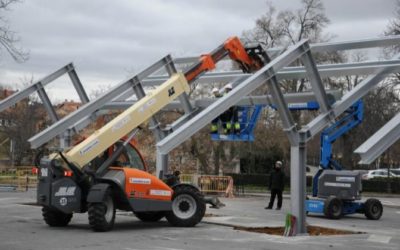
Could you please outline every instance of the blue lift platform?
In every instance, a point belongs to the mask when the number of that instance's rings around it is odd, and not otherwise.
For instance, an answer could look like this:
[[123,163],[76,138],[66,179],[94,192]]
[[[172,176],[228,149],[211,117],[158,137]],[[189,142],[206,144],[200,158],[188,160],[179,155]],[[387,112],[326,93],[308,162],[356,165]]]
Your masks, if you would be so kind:
[[[241,128],[240,133],[229,133],[225,134],[217,133],[212,133],[210,138],[214,141],[241,141],[254,142],[254,130],[257,122],[265,105],[255,105],[253,106],[237,106],[238,117],[238,121]],[[299,103],[294,103],[288,104],[289,110],[318,110],[319,106],[318,102],[314,101]],[[270,108],[276,109],[275,105],[269,105]],[[224,126],[221,123],[219,127]]]

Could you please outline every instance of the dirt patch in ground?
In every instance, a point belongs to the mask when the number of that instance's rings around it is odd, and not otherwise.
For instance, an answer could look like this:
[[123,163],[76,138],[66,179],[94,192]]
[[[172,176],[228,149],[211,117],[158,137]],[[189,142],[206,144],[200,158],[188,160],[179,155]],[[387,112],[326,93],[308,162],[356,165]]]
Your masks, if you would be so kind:
[[[307,231],[310,236],[325,236],[338,235],[359,234],[363,234],[363,232],[356,232],[352,231],[335,229],[316,226],[307,226]],[[261,227],[257,228],[239,227],[234,227],[235,230],[241,230],[251,232],[261,233],[274,235],[278,235],[283,236],[285,228],[283,227]]]

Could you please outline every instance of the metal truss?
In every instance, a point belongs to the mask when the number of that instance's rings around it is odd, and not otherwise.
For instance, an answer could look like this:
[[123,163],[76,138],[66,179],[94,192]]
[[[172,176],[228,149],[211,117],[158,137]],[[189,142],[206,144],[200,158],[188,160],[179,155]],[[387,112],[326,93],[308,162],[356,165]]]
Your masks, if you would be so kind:
[[[233,82],[234,87],[232,91],[217,100],[190,100],[186,94],[179,97],[179,103],[174,102],[165,108],[170,109],[181,109],[185,111],[183,116],[169,126],[169,132],[161,130],[157,120],[152,116],[150,124],[157,138],[157,173],[167,170],[168,162],[168,153],[181,144],[234,104],[274,104],[281,118],[283,127],[291,144],[291,206],[292,214],[298,218],[297,233],[306,233],[305,227],[306,221],[304,204],[306,196],[306,145],[310,139],[331,123],[356,101],[362,97],[390,73],[398,72],[400,68],[400,54],[390,60],[354,63],[325,65],[316,65],[312,53],[327,52],[396,45],[400,43],[400,36],[382,38],[345,42],[310,44],[304,39],[288,49],[278,48],[267,50],[273,58],[271,62],[253,74],[245,74],[235,71],[207,73],[196,81],[201,84],[211,84],[217,82]],[[37,91],[54,122],[53,125],[29,139],[32,147],[36,148],[55,137],[68,131],[83,129],[93,118],[102,113],[105,109],[120,108],[126,108],[132,103],[125,100],[135,94],[138,100],[146,94],[143,87],[159,85],[167,80],[170,75],[176,72],[175,64],[192,64],[198,61],[198,57],[178,58],[173,60],[170,56],[166,56],[137,75],[130,77],[99,97],[89,102],[77,75],[71,64],[66,66],[22,91],[0,102],[0,110],[4,110],[35,91]],[[56,116],[51,104],[46,97],[43,86],[64,73],[68,73],[84,105],[76,111],[61,119]],[[351,91],[347,93],[333,104],[329,100],[333,96],[323,88],[322,78],[334,76],[336,77],[365,74],[369,75]],[[320,114],[306,125],[296,124],[293,119],[288,108],[288,103],[296,100],[316,100],[320,107]],[[280,80],[307,78],[312,89],[312,95],[308,93],[304,94],[283,93],[279,84]],[[400,120],[397,116],[389,124],[364,147],[359,152],[366,154],[377,142],[378,137],[386,138],[391,137],[397,139],[400,135],[394,135]],[[249,96],[255,89],[264,84],[268,85],[269,95],[263,96]],[[374,156],[387,148],[394,140],[385,139],[378,149],[374,149]],[[302,62],[304,66],[296,67],[290,66],[293,62],[298,60]],[[166,75],[159,74],[165,71]]]
[[[400,43],[400,37],[390,37],[390,38],[341,43],[318,44],[310,47],[306,41],[301,41],[287,50],[257,72],[240,83],[229,93],[206,108],[174,131],[157,144],[158,154],[166,154],[191,136],[228,108],[233,105],[242,97],[249,94],[260,85],[267,84],[273,100],[278,109],[284,129],[291,144],[291,208],[292,214],[298,218],[297,232],[301,234],[306,233],[306,216],[305,212],[306,186],[306,162],[307,154],[306,147],[307,141],[332,122],[356,101],[361,98],[379,82],[392,72],[398,72],[400,68],[397,61],[400,57],[396,55],[390,62],[382,63],[379,69],[375,68],[375,72],[364,80],[340,100],[331,106],[329,102],[321,81],[321,72],[314,61],[311,52],[311,48],[316,52],[325,52],[339,50],[344,50],[392,45]],[[278,72],[298,58],[303,62],[305,72],[310,82],[312,89],[321,108],[321,114],[299,130],[294,122],[279,86]],[[356,73],[357,69],[352,68],[352,73]],[[336,67],[343,67],[342,64]]]
[[[137,93],[137,98],[139,99],[144,96],[144,92],[143,87],[139,86],[141,81],[157,70],[172,62],[171,56],[166,56],[143,71],[136,75],[129,77],[125,80],[94,100],[85,104],[79,109],[58,121],[51,126],[40,132],[28,140],[30,143],[32,148],[36,148],[42,145],[61,133],[65,131],[81,120],[86,118],[114,99],[117,98],[129,89]],[[156,126],[157,122],[153,120],[152,126]]]
[[[45,90],[45,86],[63,75],[67,73],[82,103],[88,103],[89,99],[76,72],[73,64],[70,63],[51,74],[23,89],[6,98],[0,102],[0,112],[12,106],[36,92],[41,100],[49,116],[53,123],[56,123],[59,119],[53,105],[50,100]],[[60,146],[64,147],[65,141],[64,132],[66,131],[62,131],[55,136],[60,136]]]

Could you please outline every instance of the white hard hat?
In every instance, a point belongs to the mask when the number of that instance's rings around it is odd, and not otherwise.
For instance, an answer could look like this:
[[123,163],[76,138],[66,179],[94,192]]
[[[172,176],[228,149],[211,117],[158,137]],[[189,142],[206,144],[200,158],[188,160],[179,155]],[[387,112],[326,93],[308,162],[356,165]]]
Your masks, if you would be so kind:
[[225,89],[232,89],[232,87],[233,89],[232,84],[228,83],[230,84],[226,84],[225,87]]
[[275,165],[277,166],[275,167],[281,167],[283,165],[281,161],[276,161]]
[[219,89],[215,87],[212,89],[212,93],[220,92],[219,91]]

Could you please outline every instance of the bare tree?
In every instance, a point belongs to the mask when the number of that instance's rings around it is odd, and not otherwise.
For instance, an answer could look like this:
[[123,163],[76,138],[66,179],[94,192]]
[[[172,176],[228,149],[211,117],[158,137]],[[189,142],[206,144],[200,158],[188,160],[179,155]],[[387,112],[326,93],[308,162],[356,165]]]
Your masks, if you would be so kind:
[[[8,146],[4,143],[2,151],[12,153],[10,158],[14,160],[14,165],[18,166],[24,163],[31,164],[35,153],[30,148],[30,146],[27,140],[39,131],[45,128],[47,124],[46,116],[46,112],[42,104],[38,103],[34,97],[32,98],[26,98],[9,108],[0,113],[0,137],[3,141],[6,140],[12,142],[12,151],[6,150]],[[0,89],[4,94],[10,90],[0,87]],[[29,85],[29,82],[22,85]]]
[[[267,5],[267,10],[266,14],[257,19],[255,27],[252,30],[246,31],[243,34],[245,41],[250,43],[257,42],[261,44],[265,47],[280,47],[285,48],[298,42],[303,39],[307,39],[311,42],[319,42],[326,41],[332,38],[332,34],[324,34],[323,29],[330,22],[324,12],[324,7],[321,0],[302,0],[302,8],[295,10],[286,10],[277,12],[270,2]],[[288,92],[299,92],[303,91],[308,87],[306,79],[296,79],[283,81],[281,87]],[[343,61],[342,55],[335,53],[327,53],[315,55],[317,61],[332,62]],[[293,63],[298,66],[301,65],[300,59]]]
[[10,6],[16,3],[21,1],[17,0],[0,0],[0,51],[5,50],[15,61],[19,62],[23,62],[27,60],[29,56],[28,52],[23,49],[17,45],[20,39],[12,29],[11,31],[8,20],[4,16],[4,12],[10,10]]
[[312,42],[327,40],[329,36],[323,36],[323,28],[330,22],[324,12],[324,7],[321,0],[302,0],[302,7],[299,9],[294,11],[288,10],[282,11],[277,13],[275,8],[271,3],[267,3],[267,9],[266,13],[256,20],[255,28],[244,32],[243,36],[247,42],[257,42],[266,47],[274,47],[279,46],[286,47],[303,39],[308,39]]
[[[278,12],[271,3],[267,3],[267,8],[266,13],[256,20],[255,27],[243,33],[244,41],[250,43],[258,42],[265,48],[274,47],[280,47],[284,49],[306,38],[311,42],[322,42],[331,39],[332,35],[322,32],[328,23],[329,25],[329,20],[325,14],[323,4],[321,0],[301,0],[302,6],[296,10],[286,10]],[[308,83],[307,79],[294,79],[290,80],[282,80],[280,85],[284,92],[301,92],[310,87]],[[283,152],[287,151],[284,147],[288,146],[286,137],[277,139],[272,135],[266,140],[262,140],[258,146],[252,149],[264,151],[264,153],[278,145],[280,146]],[[335,62],[342,61],[345,59],[339,54],[330,54],[319,54],[314,56],[318,62]],[[302,114],[305,112],[293,112],[293,116],[298,124],[302,124],[301,120],[308,119]],[[273,129],[269,126],[258,126],[256,133],[256,137],[263,134],[262,130]],[[263,93],[267,92],[266,86],[259,88],[257,93]],[[297,60],[292,65],[301,66],[301,61]],[[267,119],[277,119],[277,116],[272,117],[268,116]],[[289,155],[284,153],[284,157],[289,157]],[[330,81],[326,81],[327,86]],[[279,122],[275,124],[281,125]],[[282,145],[282,140],[285,141]]]

